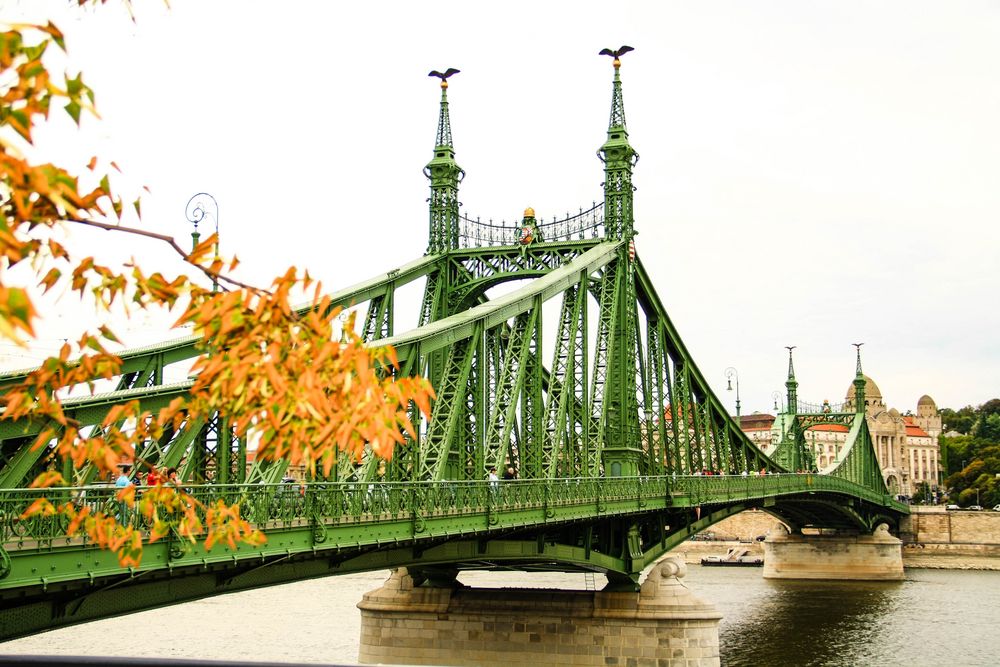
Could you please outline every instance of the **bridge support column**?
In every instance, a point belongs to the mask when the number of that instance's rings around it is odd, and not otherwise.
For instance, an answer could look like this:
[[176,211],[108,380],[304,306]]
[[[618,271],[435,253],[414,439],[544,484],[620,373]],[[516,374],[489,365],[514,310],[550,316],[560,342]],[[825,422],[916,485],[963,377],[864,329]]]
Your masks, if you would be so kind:
[[881,524],[872,535],[812,535],[777,533],[772,532],[764,542],[764,578],[777,579],[879,580],[902,580],[904,576],[902,557],[901,541],[889,534],[887,525]]
[[712,605],[699,601],[679,580],[687,571],[682,561],[667,559],[656,565],[637,592],[601,592],[516,589],[437,588],[417,585],[405,569],[396,569],[382,587],[366,594],[360,604],[362,620],[359,656],[361,663],[500,666],[527,665],[619,665],[660,667],[664,665],[716,666],[720,664],[718,626],[721,616]]

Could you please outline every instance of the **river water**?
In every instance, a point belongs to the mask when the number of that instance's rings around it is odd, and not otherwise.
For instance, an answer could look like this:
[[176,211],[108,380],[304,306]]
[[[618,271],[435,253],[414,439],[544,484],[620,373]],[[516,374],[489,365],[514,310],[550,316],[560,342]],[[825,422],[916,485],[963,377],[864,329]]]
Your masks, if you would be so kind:
[[[906,581],[893,583],[764,581],[758,568],[704,568],[690,565],[684,582],[702,599],[713,602],[724,615],[720,630],[722,665],[731,667],[781,665],[826,666],[1000,665],[1000,572],[908,569]],[[363,593],[382,584],[386,571],[325,578],[217,597],[54,631],[0,644],[0,654],[40,654],[159,657],[353,664],[356,660],[361,615],[355,606]],[[464,573],[461,581],[476,586],[520,586],[586,588],[583,574]]]

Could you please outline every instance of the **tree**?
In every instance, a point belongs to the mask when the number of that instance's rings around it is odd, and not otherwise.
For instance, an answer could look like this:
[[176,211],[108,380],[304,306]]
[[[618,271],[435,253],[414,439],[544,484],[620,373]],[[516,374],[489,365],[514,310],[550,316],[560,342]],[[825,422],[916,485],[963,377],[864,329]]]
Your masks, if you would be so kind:
[[995,413],[989,414],[985,411],[982,411],[973,430],[973,434],[979,439],[994,442],[1000,443],[1000,414]]
[[[67,113],[78,125],[83,114],[95,114],[94,93],[79,74],[58,76],[49,71],[46,53],[68,49],[62,32],[52,24],[10,26],[0,36],[0,311],[0,337],[25,346],[35,334],[37,290],[67,287],[81,298],[92,298],[101,319],[0,397],[0,420],[46,420],[33,446],[47,448],[77,469],[90,465],[107,475],[122,457],[133,458],[138,444],[180,427],[183,422],[222,414],[240,436],[252,432],[259,436],[258,459],[283,458],[327,474],[339,456],[359,457],[366,448],[387,459],[413,430],[408,411],[413,403],[428,415],[433,390],[424,379],[398,377],[393,349],[367,349],[349,322],[342,328],[320,285],[295,267],[276,277],[267,289],[244,284],[227,275],[238,264],[215,256],[214,235],[187,253],[170,237],[123,224],[128,215],[141,216],[141,199],[126,198],[111,186],[117,165],[94,158],[78,169],[41,162],[35,155],[35,130],[54,113]],[[187,398],[177,399],[156,414],[141,411],[135,402],[110,409],[96,435],[87,433],[62,410],[63,395],[69,387],[94,387],[120,372],[121,360],[106,347],[118,340],[108,313],[121,303],[132,313],[162,307],[177,315],[177,326],[190,325],[201,340],[202,355],[196,362],[197,379]],[[238,505],[203,506],[178,486],[163,485],[137,499],[131,487],[118,492],[118,499],[148,517],[151,542],[174,530],[191,540],[258,543],[265,538],[240,517]],[[169,244],[195,274],[218,281],[221,291],[204,288],[190,275],[165,275],[138,265],[106,266],[76,254],[59,236],[63,225],[87,225]],[[100,546],[116,551],[123,566],[140,564],[144,536],[111,516],[66,502],[57,505],[41,497],[22,516],[65,514],[71,535],[81,530]],[[38,476],[31,486],[47,488],[71,483],[63,474],[52,469]],[[291,306],[291,299],[309,293],[311,308],[303,315]],[[103,4],[104,0],[78,0],[78,4]]]
[[911,495],[911,501],[914,503],[923,503],[927,501],[931,498],[930,488],[928,483],[924,481],[917,483],[915,492]]
[[949,408],[944,408],[940,410],[940,414],[944,431],[956,431],[962,434],[968,434],[971,430],[976,420],[976,410],[970,404],[957,411]]

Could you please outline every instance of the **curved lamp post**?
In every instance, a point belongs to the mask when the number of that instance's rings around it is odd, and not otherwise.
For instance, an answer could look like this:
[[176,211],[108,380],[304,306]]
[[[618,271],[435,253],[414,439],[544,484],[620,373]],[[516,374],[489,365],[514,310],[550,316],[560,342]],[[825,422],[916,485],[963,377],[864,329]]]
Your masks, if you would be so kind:
[[738,372],[734,367],[730,367],[725,370],[725,376],[727,379],[727,391],[733,391],[732,381],[735,379],[736,385],[736,399],[735,403],[736,411],[736,416],[740,417],[740,401]]
[[[200,192],[190,198],[185,208],[187,220],[193,224],[194,228],[192,235],[192,248],[197,247],[200,236],[198,225],[204,219],[206,215],[210,215],[214,221],[216,238],[215,249],[215,256],[218,257],[219,251],[219,207],[215,198],[210,193]],[[218,290],[218,281],[214,276],[212,280],[213,292]]]

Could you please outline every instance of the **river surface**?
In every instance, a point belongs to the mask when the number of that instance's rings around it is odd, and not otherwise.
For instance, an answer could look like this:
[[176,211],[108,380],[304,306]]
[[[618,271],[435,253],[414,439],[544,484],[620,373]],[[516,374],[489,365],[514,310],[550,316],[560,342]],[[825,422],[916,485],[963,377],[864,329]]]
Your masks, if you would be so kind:
[[[957,571],[909,569],[905,581],[893,583],[765,581],[759,568],[706,568],[690,565],[684,581],[698,597],[715,604],[724,615],[720,630],[722,665],[731,667],[781,665],[825,666],[892,665],[908,666],[939,665],[975,666],[1000,664],[1000,572]],[[360,614],[355,606],[364,592],[382,585],[386,571],[325,578],[217,597],[68,628],[0,644],[0,654],[42,654],[187,658],[351,664],[357,660]],[[476,586],[529,586],[585,589],[583,574],[465,573],[461,581]]]

